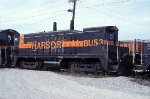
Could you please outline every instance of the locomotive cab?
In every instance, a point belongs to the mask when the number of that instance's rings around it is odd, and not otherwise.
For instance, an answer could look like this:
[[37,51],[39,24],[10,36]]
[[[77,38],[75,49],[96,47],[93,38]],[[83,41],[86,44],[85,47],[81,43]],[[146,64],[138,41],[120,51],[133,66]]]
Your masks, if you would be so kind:
[[[124,53],[128,52],[128,48],[123,47],[119,47],[118,44],[118,28],[115,26],[104,26],[102,27],[97,27],[89,28],[85,28],[83,31],[86,33],[94,33],[92,34],[96,35],[97,38],[100,38],[104,40],[104,46],[103,46],[105,50],[106,51],[101,52],[103,51],[99,49],[99,51],[102,55],[103,53],[103,57],[100,57],[100,59],[103,65],[103,67],[105,70],[106,71],[109,73],[117,73],[118,71],[119,61],[119,57],[121,57]],[[96,51],[98,52],[97,49]]]
[[115,26],[102,26],[104,27],[99,27],[85,28],[83,30],[84,33],[92,33],[96,34],[97,33],[98,34],[100,38],[104,39],[104,40],[109,42],[109,46],[111,44],[112,45],[116,45],[118,41],[118,28]]

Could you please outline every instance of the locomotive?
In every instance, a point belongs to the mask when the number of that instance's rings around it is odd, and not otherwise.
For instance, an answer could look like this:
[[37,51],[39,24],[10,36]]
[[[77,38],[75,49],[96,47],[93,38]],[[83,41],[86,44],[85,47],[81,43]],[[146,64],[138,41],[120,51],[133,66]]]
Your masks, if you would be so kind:
[[16,50],[18,49],[19,39],[19,33],[16,31],[11,29],[7,29],[5,30],[0,30],[0,67],[11,67],[15,65],[13,65],[14,63],[14,56],[17,55]]
[[[150,61],[149,52],[149,42],[143,44],[143,48],[141,57],[137,57],[139,56],[134,53],[129,55],[130,47],[128,46],[123,46],[126,45],[124,41],[120,42],[118,40],[118,28],[115,26],[104,26],[100,27],[85,28],[81,31],[77,30],[67,30],[51,31],[47,32],[43,31],[44,32],[35,33],[21,34],[16,31],[11,29],[0,31],[0,35],[2,35],[0,39],[1,42],[0,47],[0,63],[1,67],[19,67],[29,69],[42,69],[47,70],[45,69],[60,70],[67,70],[70,72],[80,72],[109,73],[118,73],[122,74],[138,68],[134,67],[142,66],[141,70],[145,71],[149,71],[150,66],[149,59]],[[142,62],[137,65],[132,60],[137,61],[142,58]]]
[[120,56],[117,55],[117,47],[116,45],[118,40],[118,28],[114,26],[104,26],[102,27],[84,28],[83,31],[71,30],[55,31],[47,32],[33,33],[22,35],[20,35],[19,49],[19,53],[15,58],[16,61],[19,60],[19,63],[15,62],[21,66],[20,67],[33,69],[38,68],[42,69],[42,68],[69,69],[70,72],[82,71],[83,72],[96,72],[108,71],[111,69],[117,71],[117,67],[118,63],[116,58]]

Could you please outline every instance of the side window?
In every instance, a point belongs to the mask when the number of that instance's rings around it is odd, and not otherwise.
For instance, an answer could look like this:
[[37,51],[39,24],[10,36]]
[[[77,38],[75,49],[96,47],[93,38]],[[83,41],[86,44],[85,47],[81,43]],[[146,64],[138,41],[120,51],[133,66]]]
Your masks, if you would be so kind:
[[10,44],[12,39],[11,36],[11,35],[8,35],[8,40]]
[[110,38],[109,36],[110,40],[112,40],[114,39],[114,34],[110,34]]
[[112,45],[116,45],[117,39],[115,34],[110,34],[110,35],[109,39],[113,42],[111,42]]

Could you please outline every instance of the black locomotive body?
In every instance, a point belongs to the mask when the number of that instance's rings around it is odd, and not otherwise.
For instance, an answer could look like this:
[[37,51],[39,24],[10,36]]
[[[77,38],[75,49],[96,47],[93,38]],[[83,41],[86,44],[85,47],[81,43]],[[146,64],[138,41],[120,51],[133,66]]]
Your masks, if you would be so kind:
[[8,30],[1,30],[0,33],[0,67],[9,67],[13,64],[14,60],[14,55],[17,55],[16,50],[18,49],[19,41],[19,33],[17,31],[10,29],[6,29]]
[[[127,48],[122,48],[117,46],[118,38],[118,28],[115,26],[104,26],[102,27],[85,28],[83,31],[72,30],[60,31],[45,32],[35,33],[20,35],[19,49],[19,53],[15,58],[15,62],[24,68],[28,68],[32,69],[39,68],[47,68],[68,69],[72,72],[79,71],[84,71],[91,72],[100,71],[98,72],[106,71],[108,72],[109,70],[113,71],[117,71],[118,65],[118,60],[120,56],[118,55],[122,55],[128,51]],[[117,52],[121,50],[120,54]]]

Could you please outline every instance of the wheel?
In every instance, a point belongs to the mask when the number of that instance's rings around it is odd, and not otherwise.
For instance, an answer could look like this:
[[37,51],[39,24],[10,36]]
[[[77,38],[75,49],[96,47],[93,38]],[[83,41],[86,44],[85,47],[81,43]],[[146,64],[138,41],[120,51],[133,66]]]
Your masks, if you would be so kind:
[[20,66],[20,68],[24,68],[24,61],[21,61],[20,64],[19,68]]
[[95,75],[97,75],[98,77],[98,75],[103,73],[103,69],[102,69],[100,61],[99,63],[98,61],[95,65]]
[[45,72],[47,70],[47,66],[44,66],[43,69]]
[[77,64],[76,62],[70,62],[69,65],[69,72],[71,73],[75,73],[76,72]]

